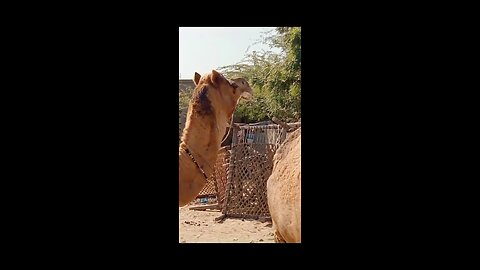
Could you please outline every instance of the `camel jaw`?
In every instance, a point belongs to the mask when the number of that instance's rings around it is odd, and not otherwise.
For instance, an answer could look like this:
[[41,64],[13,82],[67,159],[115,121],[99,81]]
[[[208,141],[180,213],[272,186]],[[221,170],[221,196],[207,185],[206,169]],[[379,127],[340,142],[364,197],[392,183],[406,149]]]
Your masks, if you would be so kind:
[[253,95],[249,92],[245,92],[247,91],[243,92],[241,95],[241,98],[248,100],[251,100],[252,96]]

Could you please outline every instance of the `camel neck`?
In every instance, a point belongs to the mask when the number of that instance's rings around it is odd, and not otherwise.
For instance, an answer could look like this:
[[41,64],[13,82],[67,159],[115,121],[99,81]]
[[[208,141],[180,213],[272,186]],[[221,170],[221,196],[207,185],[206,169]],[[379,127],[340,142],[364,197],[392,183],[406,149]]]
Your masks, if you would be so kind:
[[196,121],[189,121],[185,128],[180,147],[184,149],[188,149],[191,153],[200,167],[206,171],[211,171],[214,165],[219,147],[217,132],[217,127],[204,123],[196,123]]
[[214,166],[221,142],[226,131],[227,125],[227,117],[225,112],[218,110],[213,110],[211,115],[206,115],[202,116],[190,110],[187,115],[186,124],[183,132],[182,139],[183,148],[188,147],[192,154],[197,160],[198,163],[206,169]]

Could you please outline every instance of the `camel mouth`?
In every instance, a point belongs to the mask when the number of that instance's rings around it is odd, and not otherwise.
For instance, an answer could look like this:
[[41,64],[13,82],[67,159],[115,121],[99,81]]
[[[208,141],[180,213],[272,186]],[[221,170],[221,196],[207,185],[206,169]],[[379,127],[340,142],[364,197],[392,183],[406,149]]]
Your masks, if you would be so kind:
[[252,97],[252,93],[250,92],[245,91],[246,92],[244,92],[241,94],[241,98],[248,100],[251,100]]

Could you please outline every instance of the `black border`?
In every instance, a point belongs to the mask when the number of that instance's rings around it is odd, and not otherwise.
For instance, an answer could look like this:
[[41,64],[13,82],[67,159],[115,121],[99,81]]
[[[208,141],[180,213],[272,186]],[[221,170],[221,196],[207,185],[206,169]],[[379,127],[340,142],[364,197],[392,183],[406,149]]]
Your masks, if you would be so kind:
[[[116,21],[105,20],[70,24],[41,32],[35,39],[35,52],[26,52],[27,58],[31,55],[37,75],[33,78],[34,86],[43,88],[40,93],[33,94],[31,117],[36,122],[32,131],[37,165],[31,169],[42,182],[32,185],[42,192],[32,205],[36,224],[57,246],[86,246],[88,250],[144,251],[148,254],[158,254],[163,246],[181,253],[188,251],[199,255],[212,251],[229,253],[233,249],[265,254],[267,248],[277,255],[298,253],[322,245],[331,251],[346,245],[357,246],[361,243],[402,242],[426,231],[428,223],[423,213],[427,211],[430,183],[425,182],[429,159],[437,152],[433,143],[438,119],[431,114],[439,113],[439,106],[431,103],[431,72],[438,71],[434,43],[410,25],[402,25],[331,20],[324,24],[282,23],[277,25],[302,25],[302,167],[304,179],[302,187],[302,245],[296,245],[178,245],[177,195],[175,145],[177,135],[176,86],[178,58],[178,24],[165,26],[154,20]],[[446,80],[439,78],[437,86]],[[412,31],[406,33],[402,26]]]

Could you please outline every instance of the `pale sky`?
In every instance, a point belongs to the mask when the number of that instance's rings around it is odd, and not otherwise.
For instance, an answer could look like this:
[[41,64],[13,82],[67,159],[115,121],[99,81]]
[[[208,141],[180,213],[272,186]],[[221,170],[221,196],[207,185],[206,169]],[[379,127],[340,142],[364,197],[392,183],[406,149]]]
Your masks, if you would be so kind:
[[268,46],[263,44],[253,44],[259,40],[264,32],[275,29],[275,27],[180,27],[179,32],[179,75],[183,79],[188,79],[193,78],[195,72],[199,72],[201,75],[219,67],[238,63],[245,57],[247,52],[266,50],[270,50]]

